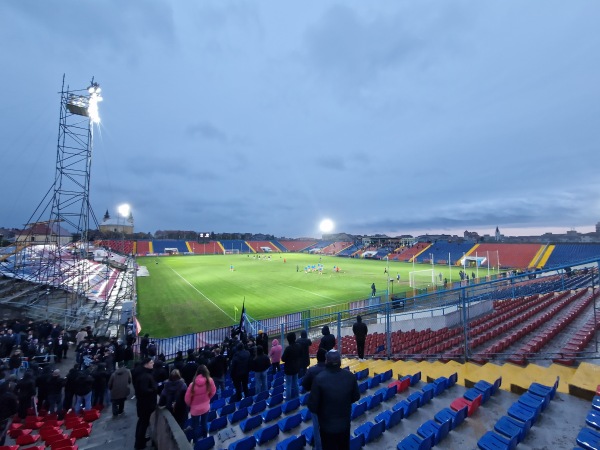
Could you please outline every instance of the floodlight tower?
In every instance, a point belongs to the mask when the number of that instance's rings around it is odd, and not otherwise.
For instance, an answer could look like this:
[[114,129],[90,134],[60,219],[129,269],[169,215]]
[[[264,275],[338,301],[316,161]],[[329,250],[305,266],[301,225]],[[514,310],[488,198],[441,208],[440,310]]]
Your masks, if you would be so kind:
[[89,197],[94,128],[100,123],[98,104],[102,99],[100,85],[92,79],[88,89],[70,90],[64,76],[60,96],[60,112],[54,180],[52,185],[29,219],[17,242],[21,249],[15,261],[14,269],[17,277],[53,287],[66,293],[65,310],[65,324],[68,310],[72,314],[75,307],[89,289],[85,261],[89,250],[88,233],[91,218],[95,223],[97,229],[97,221],[90,205]]

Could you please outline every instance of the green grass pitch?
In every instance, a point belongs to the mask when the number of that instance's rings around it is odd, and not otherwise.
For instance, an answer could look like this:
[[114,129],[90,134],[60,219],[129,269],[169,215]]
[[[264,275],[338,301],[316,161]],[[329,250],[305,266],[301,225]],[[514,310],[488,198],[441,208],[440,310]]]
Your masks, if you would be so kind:
[[[281,254],[273,253],[270,260],[265,259],[269,254],[261,254],[262,260],[249,255],[226,255],[151,257],[141,257],[137,259],[139,266],[147,266],[150,276],[137,278],[137,290],[138,296],[137,313],[142,326],[142,332],[155,337],[169,337],[229,326],[238,321],[244,299],[248,314],[256,320],[304,310],[332,306],[369,297],[372,283],[376,284],[377,294],[386,298],[388,261],[355,259],[292,253]],[[400,273],[401,283],[390,282],[390,294],[408,291],[413,294],[408,282],[410,271],[428,269],[432,266],[419,264],[413,269],[412,264],[389,261],[390,279]],[[304,266],[317,264],[323,263],[323,272],[305,273]],[[435,272],[449,278],[449,268],[445,266],[435,266]],[[457,281],[460,267],[453,267],[451,280]],[[334,271],[334,266],[339,266],[339,272]]]

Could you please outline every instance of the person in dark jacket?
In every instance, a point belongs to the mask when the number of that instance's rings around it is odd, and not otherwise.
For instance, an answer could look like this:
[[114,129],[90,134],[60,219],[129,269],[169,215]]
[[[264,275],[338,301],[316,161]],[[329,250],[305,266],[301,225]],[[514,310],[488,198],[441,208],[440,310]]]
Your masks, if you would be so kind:
[[306,374],[307,369],[310,365],[310,357],[309,352],[312,341],[309,337],[308,339],[306,330],[301,330],[301,337],[296,341],[298,345],[302,348],[302,354],[300,370],[298,376],[302,377]]
[[93,393],[92,404],[104,407],[108,405],[108,392],[107,387],[110,376],[110,374],[107,370],[106,364],[102,363],[98,363],[96,369],[92,374],[93,380]]
[[326,353],[326,368],[314,378],[307,405],[312,414],[316,414],[318,417],[322,447],[328,450],[349,449],[351,426],[351,407],[353,402],[359,400],[360,396],[358,385],[355,375],[349,371],[341,369],[341,357],[339,352],[333,350]]
[[161,361],[157,359],[155,362],[153,370],[153,376],[157,384],[158,388],[158,394],[160,397],[163,387],[164,383],[169,379],[169,372],[165,364]]
[[74,386],[74,403],[73,408],[74,412],[78,414],[80,412],[82,404],[84,404],[84,410],[90,410],[92,406],[91,403],[92,392],[94,380],[87,369],[83,369],[76,375]]
[[52,376],[48,380],[47,390],[49,407],[48,412],[53,413],[57,412],[61,413],[63,404],[62,401],[62,391],[66,381],[65,378],[60,376],[60,369],[56,369],[52,372]]
[[139,346],[140,351],[140,355],[142,359],[143,359],[150,355],[148,355],[148,348],[150,341],[149,336],[150,335],[146,333],[141,339],[140,342],[140,348]]
[[208,368],[211,376],[216,386],[217,392],[222,392],[225,388],[225,376],[227,372],[228,366],[228,361],[226,357],[222,354],[221,349],[217,347],[214,350],[214,357],[209,361]]
[[18,415],[22,420],[26,417],[28,409],[33,406],[33,399],[36,393],[35,379],[31,371],[26,371],[22,379],[19,380],[16,384],[15,394],[17,395],[18,401]]
[[236,350],[232,358],[230,366],[230,373],[236,392],[236,401],[241,401],[243,391],[244,397],[248,397],[248,383],[251,357],[249,351],[245,349],[243,343],[239,342],[236,347]]
[[298,374],[301,368],[302,354],[302,348],[296,341],[296,336],[295,332],[289,332],[286,337],[288,345],[284,350],[282,357],[282,361],[286,364],[284,365],[285,383],[285,388],[286,400],[290,400],[299,396],[298,382]]
[[188,407],[185,401],[185,395],[187,387],[180,374],[179,370],[174,369],[170,372],[168,380],[165,383],[158,402],[159,407],[164,407],[169,410],[182,429],[184,428],[184,424],[188,416]]
[[79,364],[75,364],[73,368],[67,373],[64,391],[63,411],[69,411],[72,407],[75,390],[75,380],[79,371]]
[[[326,352],[323,348],[319,348],[316,356],[317,364],[309,368],[302,380],[302,386],[306,392],[311,391],[313,382],[318,374],[325,370]],[[313,450],[322,450],[321,440],[319,432],[319,423],[317,414],[312,414],[314,443]]]
[[362,321],[362,317],[359,315],[357,315],[356,321],[353,326],[352,330],[355,337],[358,357],[360,361],[364,361],[365,342],[368,331],[367,325]]
[[268,390],[267,375],[268,370],[271,365],[270,358],[265,353],[262,346],[258,345],[256,348],[257,356],[251,361],[251,368],[255,373],[255,394]]
[[134,445],[135,449],[142,449],[146,447],[146,432],[149,425],[151,414],[155,411],[157,404],[157,385],[152,375],[152,371],[154,362],[150,357],[146,357],[142,361],[143,368],[135,378],[135,394],[137,402],[136,406],[138,419],[136,427],[135,441]]
[[189,349],[187,359],[181,371],[181,374],[186,384],[189,385],[193,380],[197,370],[198,366],[194,353],[193,349]]
[[257,347],[259,344],[263,348],[265,355],[268,351],[269,345],[269,341],[267,333],[262,330],[259,330],[256,339],[256,343]]
[[335,347],[336,343],[336,339],[335,338],[330,332],[329,328],[326,324],[322,329],[322,337],[319,346],[320,348],[324,348],[327,351],[331,350]]
[[4,445],[7,432],[12,418],[18,410],[18,398],[14,393],[9,390],[9,382],[0,383],[0,446]]
[[112,411],[113,417],[123,414],[125,401],[130,392],[130,386],[132,383],[132,376],[130,371],[124,365],[112,373],[108,382],[108,388],[110,392],[112,407]]

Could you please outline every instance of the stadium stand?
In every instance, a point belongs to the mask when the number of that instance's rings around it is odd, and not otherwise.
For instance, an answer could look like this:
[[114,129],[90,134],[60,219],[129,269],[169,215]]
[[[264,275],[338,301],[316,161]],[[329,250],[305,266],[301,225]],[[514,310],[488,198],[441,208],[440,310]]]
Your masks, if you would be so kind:
[[172,250],[172,253],[185,253],[189,252],[188,247],[186,241],[182,240],[153,240],[152,243],[154,253],[158,253],[161,254],[166,253],[170,253],[167,249],[176,249],[176,252]]
[[306,250],[318,242],[315,240],[281,240],[277,241],[289,252],[302,252]]
[[149,253],[153,253],[151,251],[151,241],[146,241],[138,240],[136,243],[136,247],[135,251],[137,256],[138,255],[143,256]]
[[450,258],[450,264],[454,264],[458,261],[474,247],[475,243],[470,241],[458,242],[436,241],[424,252],[418,255],[415,260],[418,263],[431,263],[431,254],[433,254],[433,259],[435,264],[442,264],[449,265],[448,259]]
[[467,254],[467,256],[480,256],[488,258],[490,267],[511,268],[519,268],[524,269],[531,267],[535,264],[535,258],[542,246],[539,244],[512,244],[492,243],[488,244],[487,243],[475,245]]
[[600,253],[600,244],[556,244],[544,265],[545,268],[555,267],[561,265],[572,264],[581,261],[597,258]]

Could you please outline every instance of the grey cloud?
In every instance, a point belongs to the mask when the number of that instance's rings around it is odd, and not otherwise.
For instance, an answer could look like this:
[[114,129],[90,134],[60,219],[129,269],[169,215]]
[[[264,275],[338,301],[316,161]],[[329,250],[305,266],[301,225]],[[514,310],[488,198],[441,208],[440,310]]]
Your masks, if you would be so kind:
[[186,135],[194,138],[198,137],[202,139],[218,141],[219,142],[226,143],[228,140],[226,133],[221,130],[217,127],[211,123],[207,121],[201,121],[201,122],[194,124],[188,126],[185,131]]

